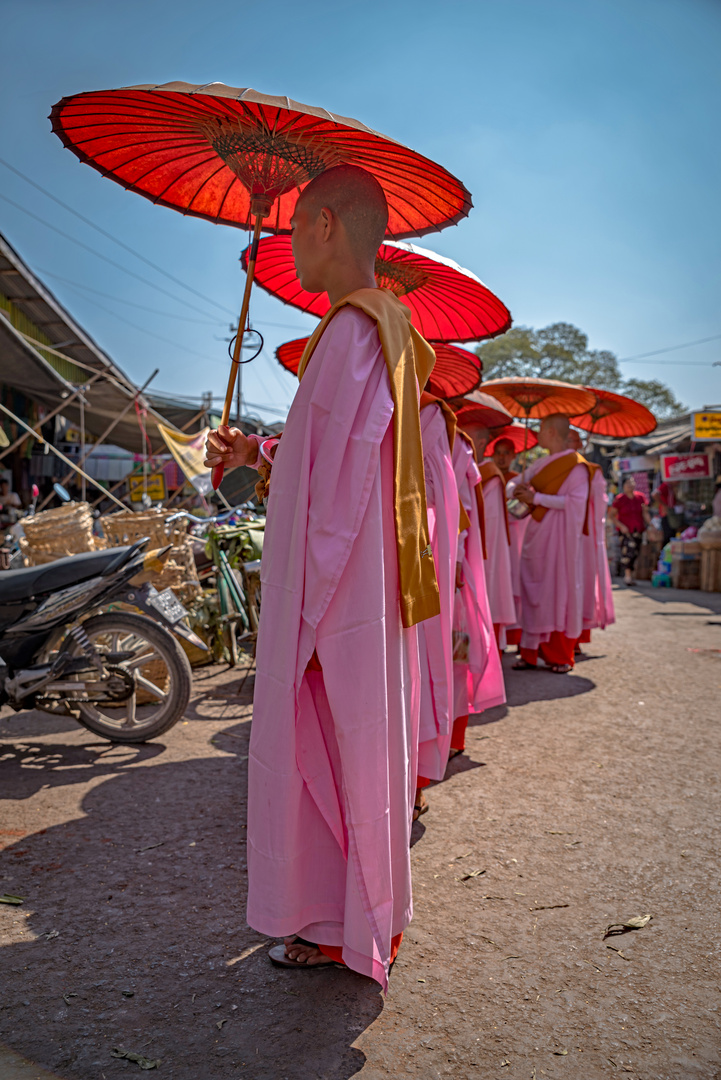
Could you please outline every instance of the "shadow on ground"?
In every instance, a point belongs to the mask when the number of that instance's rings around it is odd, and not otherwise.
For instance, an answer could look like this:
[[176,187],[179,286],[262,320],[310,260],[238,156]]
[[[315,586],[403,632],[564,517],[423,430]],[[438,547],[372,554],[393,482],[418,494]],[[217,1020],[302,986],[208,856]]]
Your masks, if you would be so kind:
[[[302,1076],[344,1080],[361,1070],[366,1057],[351,1045],[383,1008],[377,984],[335,968],[296,972],[273,969],[266,957],[268,942],[245,924],[245,835],[246,763],[249,723],[240,723],[215,736],[216,745],[233,756],[153,764],[153,768],[133,768],[98,783],[84,797],[78,819],[22,836],[0,855],[0,889],[26,898],[24,907],[2,907],[2,919],[14,923],[14,942],[0,951],[0,980],[5,988],[0,1037],[12,1049],[63,1077],[114,1077],[129,1064],[110,1055],[114,1046],[162,1059],[165,1075],[177,1080],[244,1075],[275,1080]],[[3,761],[4,791],[18,799],[38,789],[38,781],[72,784],[90,762],[96,777],[103,768],[94,747],[55,745],[35,772],[14,755]],[[132,750],[132,763],[141,765],[164,749],[156,744]],[[112,762],[116,775],[123,764]]]

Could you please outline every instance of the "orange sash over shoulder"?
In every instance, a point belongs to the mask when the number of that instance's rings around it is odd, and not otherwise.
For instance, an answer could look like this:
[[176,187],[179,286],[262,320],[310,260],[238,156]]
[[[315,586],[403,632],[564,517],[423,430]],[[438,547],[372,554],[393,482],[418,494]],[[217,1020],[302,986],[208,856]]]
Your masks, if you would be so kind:
[[375,321],[389,377],[394,406],[393,423],[394,447],[394,514],[398,563],[402,622],[406,628],[440,613],[439,593],[429,539],[420,423],[418,387],[425,385],[435,363],[435,355],[432,348],[410,323],[410,310],[387,289],[359,289],[338,301],[323,318],[307,342],[299,367],[298,376],[300,380],[315,349],[330,321],[343,306],[350,305],[361,310]]
[[[483,494],[483,484],[481,480],[475,487],[475,491],[479,518],[483,557],[487,560],[486,532],[485,523],[485,506]],[[457,433],[467,444],[470,448],[473,454],[473,460],[477,463],[474,443],[470,436],[460,428]]]
[[[420,409],[422,410],[429,405],[436,404],[440,406],[444,416],[448,435],[449,449],[452,455],[457,430],[456,417],[450,406],[442,399],[435,397],[426,391],[422,391],[420,399]],[[459,523],[459,533],[469,528],[470,520],[459,496],[459,506],[460,510]]]
[[[595,472],[600,466],[588,462],[582,455],[575,451],[570,451],[544,466],[530,481],[534,489],[540,493],[553,495],[558,493],[562,485],[575,467],[580,464],[587,467],[589,482],[583,530],[584,535],[589,535],[589,511],[591,482]],[[549,508],[541,506],[535,506],[531,512],[534,519],[540,523]]]
[[505,487],[506,483],[503,474],[496,464],[493,461],[489,460],[484,462],[479,467],[483,486],[494,477],[497,477],[501,483],[505,529],[509,546],[511,542],[506,499],[505,492]]

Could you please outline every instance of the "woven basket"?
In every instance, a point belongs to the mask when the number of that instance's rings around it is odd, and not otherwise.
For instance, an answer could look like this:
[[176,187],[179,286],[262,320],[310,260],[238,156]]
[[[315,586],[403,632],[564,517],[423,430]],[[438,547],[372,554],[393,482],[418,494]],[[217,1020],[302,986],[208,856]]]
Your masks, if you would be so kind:
[[181,519],[167,526],[166,519],[176,512],[172,510],[153,509],[146,511],[123,511],[103,516],[102,525],[108,546],[122,546],[131,544],[144,537],[150,537],[149,548],[165,547],[170,542],[172,546],[162,571],[153,577],[152,584],[160,591],[170,587],[183,604],[191,603],[202,591],[198,578],[194,560],[192,542],[187,533],[187,520]]
[[93,516],[88,502],[73,502],[23,519],[24,536],[20,545],[27,565],[42,565],[70,555],[97,550],[105,546],[104,542],[93,535]]

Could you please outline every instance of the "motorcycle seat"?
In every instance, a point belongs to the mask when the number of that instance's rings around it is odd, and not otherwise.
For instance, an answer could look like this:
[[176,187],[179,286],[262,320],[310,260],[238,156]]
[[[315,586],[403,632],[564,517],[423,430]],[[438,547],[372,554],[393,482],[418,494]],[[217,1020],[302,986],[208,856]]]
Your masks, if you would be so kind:
[[118,558],[121,552],[130,549],[118,547],[96,552],[82,553],[39,566],[0,572],[0,605],[25,600],[31,597],[54,592],[100,575]]

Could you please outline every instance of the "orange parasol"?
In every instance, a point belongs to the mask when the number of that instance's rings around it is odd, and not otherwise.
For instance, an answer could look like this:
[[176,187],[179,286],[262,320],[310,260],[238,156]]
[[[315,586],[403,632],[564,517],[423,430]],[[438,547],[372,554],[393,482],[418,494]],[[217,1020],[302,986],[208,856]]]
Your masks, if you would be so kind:
[[516,454],[536,446],[538,442],[537,436],[533,429],[526,429],[523,425],[513,424],[494,431],[494,437],[488,444],[484,453],[484,457],[491,457],[494,452],[496,445],[502,438],[511,442]]
[[[428,382],[427,389],[434,396],[445,399],[464,395],[475,389],[482,381],[482,365],[477,355],[466,350],[440,342],[431,342],[436,356],[436,362]],[[297,374],[302,355],[309,338],[302,338],[285,343],[276,350],[275,355],[280,365],[293,374]]]
[[[381,245],[376,260],[376,279],[379,287],[390,289],[411,311],[413,324],[428,341],[467,342],[490,338],[506,332],[511,326],[511,314],[500,299],[472,273],[452,261],[424,248],[405,243],[387,242]],[[303,290],[297,277],[290,238],[284,235],[263,238],[259,245],[255,272],[257,283],[287,304],[322,318],[331,307],[326,293],[316,294]],[[250,248],[241,255],[242,267],[247,268]]]
[[549,379],[508,377],[483,382],[484,391],[499,400],[513,416],[529,419],[542,419],[547,416],[559,413],[570,416],[587,412],[593,407],[595,400],[593,393],[582,386]]
[[457,420],[460,427],[470,423],[475,423],[488,428],[495,428],[508,425],[512,418],[507,408],[495,398],[478,390],[466,396],[456,409]]
[[[51,111],[52,131],[84,162],[115,181],[153,201],[188,214],[254,231],[222,422],[228,422],[246,325],[260,232],[288,232],[298,193],[313,178],[337,164],[354,164],[372,173],[383,187],[389,206],[388,235],[398,238],[419,235],[457,223],[472,207],[467,189],[441,166],[354,120],[279,97],[217,83],[201,85],[173,82],[162,85],[147,84],[112,90],[78,94],[61,100]],[[223,476],[223,466],[213,469],[213,485],[217,488]]]
[[571,416],[571,423],[587,431],[597,434],[615,437],[634,437],[648,434],[656,428],[657,422],[650,410],[643,405],[626,396],[595,388],[585,387],[595,395],[594,406],[582,414]]

